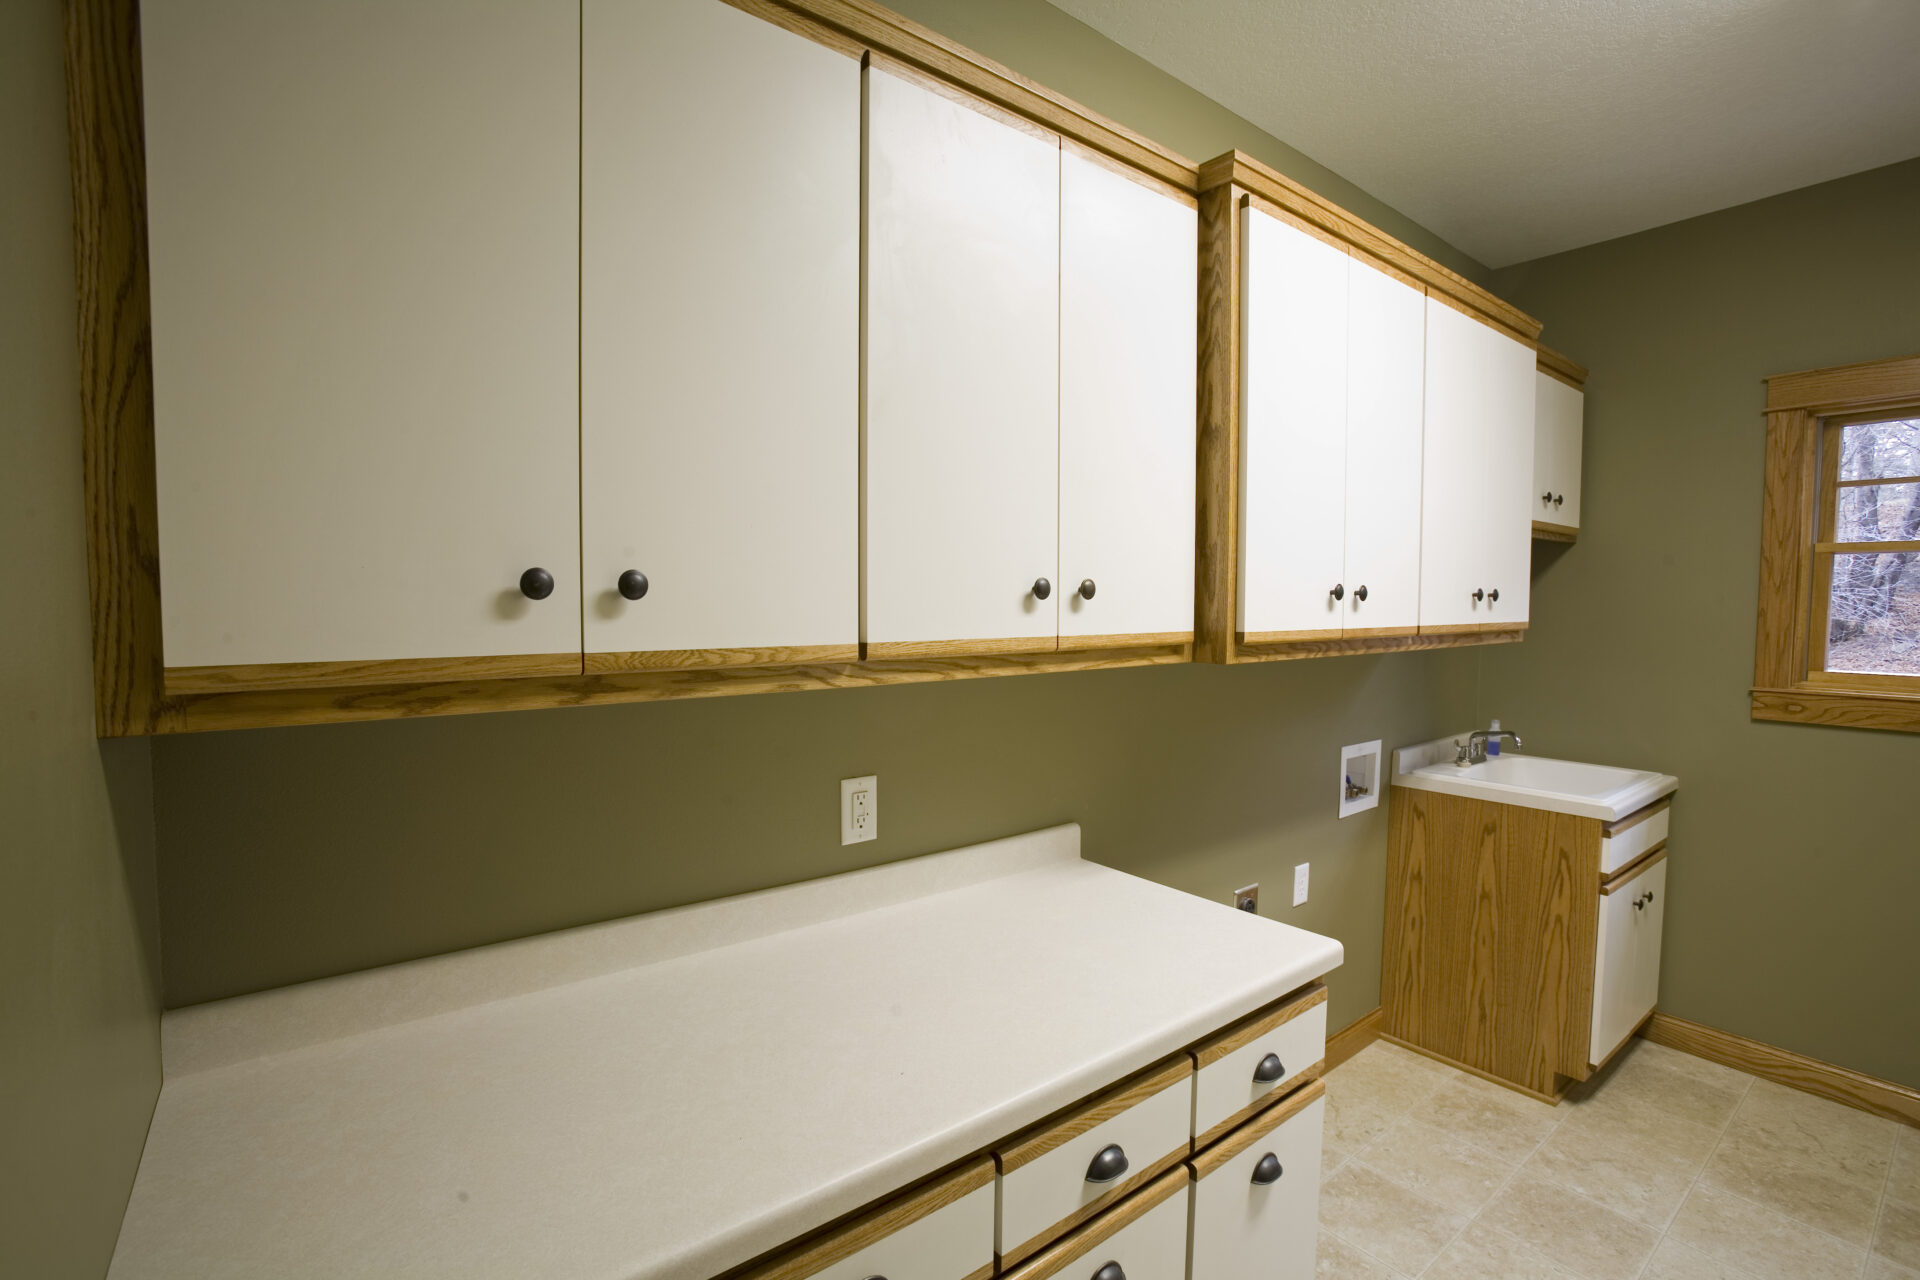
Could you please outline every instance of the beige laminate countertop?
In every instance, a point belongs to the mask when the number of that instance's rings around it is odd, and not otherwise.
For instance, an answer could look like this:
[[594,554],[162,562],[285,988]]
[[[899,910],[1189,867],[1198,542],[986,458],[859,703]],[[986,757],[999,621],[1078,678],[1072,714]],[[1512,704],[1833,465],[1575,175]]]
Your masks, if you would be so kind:
[[582,1280],[678,1280],[712,1276],[963,1157],[1321,975],[1342,962],[1340,943],[1081,860],[1073,825],[851,874],[177,1011],[163,1025],[166,1077],[109,1275],[111,1280],[338,1277]]

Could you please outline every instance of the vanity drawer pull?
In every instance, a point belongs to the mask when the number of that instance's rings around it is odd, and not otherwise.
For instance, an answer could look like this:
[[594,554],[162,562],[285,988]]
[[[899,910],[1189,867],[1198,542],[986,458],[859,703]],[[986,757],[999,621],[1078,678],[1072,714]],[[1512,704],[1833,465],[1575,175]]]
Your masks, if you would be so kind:
[[1192,1049],[1196,1064],[1193,1134],[1198,1148],[1206,1145],[1270,1103],[1276,1095],[1312,1072],[1325,1056],[1326,988],[1316,984],[1252,1015]]
[[1102,1184],[1109,1183],[1122,1176],[1128,1170],[1129,1162],[1122,1147],[1117,1144],[1109,1144],[1098,1152],[1089,1164],[1085,1178],[1087,1183]]
[[1251,1175],[1252,1185],[1265,1186],[1278,1181],[1283,1173],[1282,1164],[1275,1153],[1269,1151],[1257,1162]]
[[1313,1081],[1234,1130],[1190,1161],[1194,1179],[1190,1204],[1189,1274],[1197,1280],[1252,1280],[1256,1277],[1309,1277],[1314,1274],[1325,1093],[1323,1082]]
[[1117,1261],[1109,1261],[1094,1273],[1092,1280],[1126,1280],[1125,1272]]

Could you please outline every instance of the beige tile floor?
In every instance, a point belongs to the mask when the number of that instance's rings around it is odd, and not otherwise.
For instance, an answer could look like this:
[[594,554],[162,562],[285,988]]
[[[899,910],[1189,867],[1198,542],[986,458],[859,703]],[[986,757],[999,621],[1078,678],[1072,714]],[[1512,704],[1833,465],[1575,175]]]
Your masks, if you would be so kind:
[[1318,1278],[1329,1280],[1920,1280],[1920,1131],[1637,1039],[1606,1071],[1553,1108],[1381,1041],[1328,1075]]

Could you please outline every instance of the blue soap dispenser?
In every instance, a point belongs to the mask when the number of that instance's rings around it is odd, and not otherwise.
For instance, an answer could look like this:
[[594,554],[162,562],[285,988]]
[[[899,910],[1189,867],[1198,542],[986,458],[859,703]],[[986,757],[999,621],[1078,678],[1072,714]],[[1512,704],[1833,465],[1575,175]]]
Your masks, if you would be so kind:
[[1486,744],[1486,750],[1489,758],[1497,756],[1501,753],[1501,742],[1500,738],[1501,726],[1499,719],[1494,717],[1490,722],[1489,734]]

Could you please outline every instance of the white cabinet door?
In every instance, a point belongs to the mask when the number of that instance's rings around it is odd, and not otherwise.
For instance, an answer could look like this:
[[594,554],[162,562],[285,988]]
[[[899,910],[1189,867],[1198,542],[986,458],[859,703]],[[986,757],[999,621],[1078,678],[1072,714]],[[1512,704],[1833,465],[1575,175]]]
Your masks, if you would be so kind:
[[1354,257],[1351,261],[1348,315],[1346,475],[1343,632],[1348,635],[1411,634],[1419,624],[1424,376],[1425,306],[1424,292]]
[[1249,642],[1340,632],[1343,625],[1344,572],[1349,254],[1257,209],[1243,219],[1243,344],[1240,629]]
[[[1190,1251],[1192,1280],[1311,1280],[1315,1273],[1318,1230],[1318,1200],[1325,1099],[1319,1096],[1237,1154],[1203,1174],[1193,1187]],[[1258,1117],[1248,1123],[1257,1127],[1271,1122]],[[1287,1111],[1291,1104],[1282,1102],[1273,1111]]]
[[[580,23],[577,8],[534,0],[501,0],[478,11],[461,0],[386,0],[382,3],[259,4],[254,0],[151,0],[141,5],[164,657],[169,667],[532,655],[495,672],[579,670],[578,364]],[[524,570],[548,570],[554,590],[536,602],[517,589]]]
[[1195,554],[1196,350],[1197,210],[1068,149],[1061,160],[1060,505],[1061,647],[1103,638],[1192,633]]
[[[583,52],[581,537],[588,669],[739,661],[771,648],[788,658],[858,657],[858,263],[861,70],[857,61],[715,0],[586,0]],[[730,189],[690,187],[681,177],[709,170],[719,156],[753,179]],[[628,570],[645,576],[645,595],[629,600],[618,588]]]
[[1666,859],[1659,855],[1651,865],[1600,898],[1589,1052],[1589,1064],[1598,1065],[1626,1039],[1656,1005],[1666,890]]
[[1489,482],[1486,514],[1489,536],[1488,596],[1483,621],[1499,627],[1526,623],[1529,617],[1532,539],[1534,419],[1537,354],[1534,349],[1498,330],[1481,325],[1491,340],[1488,356],[1488,379],[1481,408],[1488,431],[1487,473]]
[[1525,345],[1430,296],[1427,300],[1420,621],[1422,631],[1478,630],[1516,624],[1527,620],[1531,539],[1530,489],[1533,476],[1533,351]]
[[1531,496],[1533,520],[1578,529],[1580,515],[1580,483],[1584,401],[1584,393],[1544,372],[1536,372],[1535,482]]
[[916,652],[1051,649],[1057,642],[1059,218],[1059,139],[1016,127],[893,74],[867,69],[865,504],[863,634],[872,657]]

